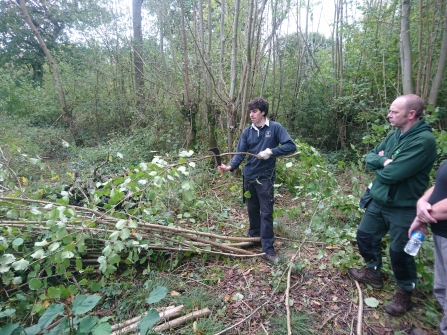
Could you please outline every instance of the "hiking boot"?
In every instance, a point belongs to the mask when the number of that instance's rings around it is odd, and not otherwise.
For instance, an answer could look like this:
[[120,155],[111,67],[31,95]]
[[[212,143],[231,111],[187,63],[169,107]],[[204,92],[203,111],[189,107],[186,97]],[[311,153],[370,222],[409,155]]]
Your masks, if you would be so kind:
[[261,242],[247,242],[249,243],[241,247],[244,249],[254,248],[258,248],[262,247],[262,246]]
[[359,270],[352,268],[347,272],[349,273],[350,277],[357,281],[367,283],[371,285],[372,287],[377,288],[382,288],[384,284],[382,274],[380,270],[374,271],[367,267],[363,267],[363,268]]
[[280,260],[278,256],[275,254],[265,254],[261,257],[263,258],[273,265],[275,265],[279,264]]
[[390,303],[385,307],[385,311],[389,314],[395,316],[399,316],[404,314],[409,310],[413,308],[413,304],[411,300],[412,292],[408,292],[398,287],[395,295]]
[[426,331],[419,328],[416,328],[412,330],[411,335],[428,335],[430,334]]

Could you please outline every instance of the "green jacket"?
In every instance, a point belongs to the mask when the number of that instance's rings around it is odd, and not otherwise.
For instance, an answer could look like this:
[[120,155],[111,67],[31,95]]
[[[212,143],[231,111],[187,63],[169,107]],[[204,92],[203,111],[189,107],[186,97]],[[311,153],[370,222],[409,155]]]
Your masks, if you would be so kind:
[[[368,153],[366,157],[366,161],[368,168],[374,171],[375,175],[370,192],[372,199],[383,205],[393,207],[415,207],[417,201],[424,193],[428,186],[429,180],[429,175],[437,156],[436,141],[429,124],[425,122],[425,118],[422,117],[419,122],[413,125],[408,131],[401,135],[400,128],[388,134],[385,140]],[[390,157],[393,161],[383,168],[383,163]],[[385,155],[381,156],[378,153],[383,150]]]

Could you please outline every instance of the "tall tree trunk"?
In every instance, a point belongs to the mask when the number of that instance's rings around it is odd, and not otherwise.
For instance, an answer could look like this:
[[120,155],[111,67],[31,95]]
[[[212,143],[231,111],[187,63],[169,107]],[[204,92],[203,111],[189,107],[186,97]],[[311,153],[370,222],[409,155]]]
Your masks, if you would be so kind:
[[184,0],[182,0],[180,5],[181,9],[181,22],[182,30],[181,32],[183,48],[183,77],[184,95],[182,103],[182,107],[181,111],[187,124],[186,145],[187,149],[193,149],[195,145],[196,137],[196,117],[198,109],[197,104],[193,103],[191,96],[190,80],[189,71],[189,62],[188,43],[186,35],[186,29],[185,22],[186,20],[184,4]]
[[78,137],[77,127],[72,117],[70,109],[67,106],[64,92],[56,64],[51,54],[39,32],[28,13],[25,0],[20,0],[19,5],[25,20],[33,32],[39,43],[48,61],[52,71],[56,86],[62,111],[62,118],[69,126],[70,131],[73,137],[75,138],[76,144],[83,144]]
[[408,94],[413,93],[412,78],[412,53],[410,37],[410,26],[409,22],[410,8],[410,0],[402,0],[401,5],[401,22],[400,45],[401,62],[402,72],[402,76],[403,94]]
[[142,30],[142,17],[141,12],[142,4],[144,0],[132,0],[132,9],[133,37],[133,54],[134,62],[135,82],[135,86],[137,97],[137,110],[141,113],[145,112],[144,111],[144,67],[142,55],[143,50],[142,45],[143,45]]
[[240,0],[235,0],[234,7],[233,36],[232,37],[231,61],[230,78],[230,85],[229,100],[227,104],[227,121],[228,139],[227,141],[229,150],[233,149],[234,143],[234,133],[236,129],[236,119],[237,107],[235,94],[235,90],[237,78],[237,48],[238,46],[237,39],[239,20]]
[[217,147],[216,126],[216,121],[218,114],[219,109],[215,106],[213,104],[212,94],[213,92],[214,83],[212,79],[212,74],[208,72],[213,68],[211,63],[212,41],[212,12],[211,8],[212,4],[212,0],[208,0],[208,37],[207,48],[205,58],[207,70],[205,71],[206,75],[206,83],[205,88],[206,100],[206,106],[209,129],[208,143],[210,148]]
[[444,24],[442,41],[441,44],[440,52],[436,74],[433,80],[428,100],[428,105],[435,107],[437,102],[438,95],[441,88],[443,77],[445,73],[446,69],[447,61],[447,4],[445,4]]

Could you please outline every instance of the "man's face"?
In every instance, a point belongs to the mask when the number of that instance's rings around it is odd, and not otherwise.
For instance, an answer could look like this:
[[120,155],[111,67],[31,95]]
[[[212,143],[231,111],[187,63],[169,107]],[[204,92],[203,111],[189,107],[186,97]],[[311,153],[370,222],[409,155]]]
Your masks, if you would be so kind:
[[264,116],[264,112],[262,112],[258,109],[252,109],[254,110],[250,110],[250,118],[252,122],[256,125],[261,124],[263,121]]
[[391,105],[390,110],[387,117],[388,117],[391,126],[396,127],[404,131],[405,131],[411,126],[410,119],[413,119],[415,111],[407,111],[404,100],[397,98]]

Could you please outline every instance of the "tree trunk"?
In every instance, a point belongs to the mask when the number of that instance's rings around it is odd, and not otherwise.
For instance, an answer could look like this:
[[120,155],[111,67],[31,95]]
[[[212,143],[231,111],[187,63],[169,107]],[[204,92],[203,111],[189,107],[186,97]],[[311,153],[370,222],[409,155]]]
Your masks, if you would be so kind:
[[235,0],[234,9],[233,34],[232,39],[231,60],[230,81],[230,85],[229,100],[227,104],[227,123],[228,139],[227,141],[229,150],[232,150],[234,143],[234,133],[236,129],[236,115],[237,109],[236,104],[235,89],[237,77],[237,46],[238,48],[237,38],[239,19],[240,4],[240,0]]
[[447,3],[445,6],[444,22],[443,35],[441,45],[437,71],[432,83],[432,84],[428,100],[428,105],[435,107],[437,102],[438,95],[441,88],[443,77],[446,70],[447,60]]
[[134,62],[135,82],[135,86],[137,97],[136,107],[139,112],[144,113],[144,68],[142,55],[143,51],[142,44],[143,46],[142,29],[142,17],[141,12],[142,4],[144,0],[132,0],[132,7],[133,39],[133,54]]
[[59,97],[59,101],[61,106],[62,112],[62,118],[69,126],[71,133],[77,142],[78,145],[82,143],[77,141],[79,141],[77,134],[77,129],[74,121],[73,121],[71,113],[69,109],[66,104],[65,96],[60,78],[56,64],[50,52],[28,13],[26,6],[25,0],[20,0],[19,6],[26,22],[29,26],[33,32],[39,43],[48,61],[52,71]]
[[402,72],[402,76],[403,94],[408,94],[413,93],[412,78],[412,53],[410,37],[410,26],[409,22],[410,8],[410,0],[402,0],[401,5],[401,22],[400,45],[401,62]]
[[183,46],[183,65],[184,95],[182,103],[182,112],[184,119],[187,124],[186,147],[189,149],[193,149],[195,145],[196,137],[196,118],[198,107],[191,99],[190,83],[189,72],[189,61],[188,46],[187,42],[185,21],[186,19],[184,5],[184,1],[182,0],[180,5],[181,9],[182,42]]

